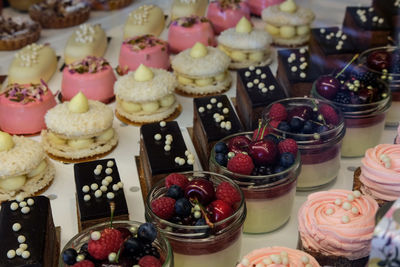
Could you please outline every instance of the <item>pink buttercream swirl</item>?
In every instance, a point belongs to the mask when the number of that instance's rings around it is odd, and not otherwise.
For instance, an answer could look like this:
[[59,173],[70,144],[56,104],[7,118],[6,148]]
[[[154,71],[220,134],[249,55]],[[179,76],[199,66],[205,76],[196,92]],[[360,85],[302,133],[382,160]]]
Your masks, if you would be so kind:
[[377,202],[371,197],[366,195],[362,195],[357,191],[354,192],[346,190],[332,190],[328,191],[318,192],[309,195],[307,200],[301,207],[298,213],[299,231],[302,243],[305,248],[313,250],[327,256],[339,256],[344,257],[350,260],[356,260],[368,256],[370,248],[370,244],[375,226],[375,214],[378,208]]
[[360,180],[362,184],[361,190],[365,193],[370,195],[374,198],[389,201],[393,201],[400,197],[400,145],[394,144],[381,144],[366,151],[365,156],[362,160]]

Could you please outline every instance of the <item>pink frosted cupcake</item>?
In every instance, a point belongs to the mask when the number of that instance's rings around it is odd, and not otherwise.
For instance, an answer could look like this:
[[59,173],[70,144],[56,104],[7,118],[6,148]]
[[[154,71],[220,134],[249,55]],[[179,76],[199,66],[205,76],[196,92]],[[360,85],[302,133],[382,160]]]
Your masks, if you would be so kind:
[[168,50],[168,43],[162,40],[151,35],[144,35],[131,38],[123,42],[120,50],[119,61],[119,68],[122,72],[133,71],[137,69],[141,63],[149,67],[156,68],[165,69],[169,69],[170,65],[169,55]]
[[103,58],[91,56],[88,56],[82,60],[73,63],[66,66],[63,71],[62,87],[61,92],[63,101],[68,101],[74,97],[79,91],[83,92],[88,99],[100,101],[104,103],[108,103],[113,100],[114,97],[113,86],[116,80],[113,70],[108,61]]
[[192,48],[197,41],[207,46],[215,46],[216,42],[212,25],[208,19],[204,17],[194,16],[190,16],[188,17],[181,17],[173,21],[170,26],[168,33],[168,41],[170,48],[173,53],[178,53],[188,48]]
[[245,0],[218,0],[209,4],[207,12],[207,18],[213,23],[214,31],[218,34],[226,29],[234,27],[239,21],[243,16],[250,20],[250,10]]
[[249,7],[252,14],[259,16],[261,16],[261,14],[262,10],[270,6],[276,5],[281,3],[285,1],[283,0],[247,0],[247,3]]

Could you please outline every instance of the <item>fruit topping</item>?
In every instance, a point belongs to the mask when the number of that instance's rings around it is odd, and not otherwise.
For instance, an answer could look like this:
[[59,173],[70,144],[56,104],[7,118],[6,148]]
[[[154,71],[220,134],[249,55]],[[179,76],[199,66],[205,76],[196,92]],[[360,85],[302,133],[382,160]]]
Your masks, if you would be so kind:
[[247,152],[248,150],[249,145],[251,141],[248,137],[239,135],[241,136],[237,136],[229,140],[228,145],[229,151],[236,153]]
[[85,260],[81,261],[71,266],[74,267],[95,267],[94,263],[88,260]]
[[387,69],[390,67],[391,61],[391,55],[389,52],[380,50],[376,50],[378,51],[373,51],[372,53],[368,55],[367,59],[367,63],[368,67],[378,71],[382,71],[383,69]]
[[210,181],[205,179],[199,178],[191,180],[185,189],[185,197],[189,199],[194,199],[201,203],[202,205],[206,205],[212,201],[215,197],[215,193],[213,183]]
[[284,153],[288,152],[294,155],[295,157],[297,154],[298,148],[297,144],[295,140],[290,138],[287,138],[279,142],[278,147],[279,152],[280,154],[284,154]]
[[252,142],[250,145],[249,150],[249,154],[256,165],[263,165],[274,164],[276,160],[277,153],[278,151],[276,145],[273,141],[269,140],[259,140],[261,141]]
[[161,197],[151,202],[151,208],[154,213],[159,217],[167,220],[171,218],[173,216],[174,212],[175,199],[173,199],[169,197]]
[[216,193],[216,199],[222,200],[223,201],[231,205],[232,205],[240,201],[241,199],[241,197],[239,193],[230,183],[226,182],[223,182],[217,186]]
[[286,120],[287,116],[287,112],[285,107],[281,104],[280,103],[276,103],[272,105],[269,112],[270,116],[268,117],[272,120],[276,120],[279,121]]
[[254,164],[252,159],[249,155],[241,153],[238,153],[232,158],[228,161],[227,168],[232,172],[247,175],[251,174],[252,171],[254,167]]
[[160,267],[162,266],[160,262],[156,257],[152,256],[144,256],[144,257],[140,259],[139,263],[138,263],[140,267]]
[[180,187],[184,190],[188,184],[189,182],[186,176],[183,175],[178,173],[173,173],[169,175],[168,175],[165,180],[165,186],[168,188],[173,185],[176,185]]
[[209,204],[207,208],[207,209],[211,215],[211,221],[215,223],[223,220],[227,218],[233,214],[233,210],[230,205],[225,202],[221,200],[217,199]]
[[319,94],[325,98],[330,100],[334,98],[340,88],[340,83],[337,78],[334,77],[329,75],[325,75],[320,77],[319,77],[316,83],[316,89]]

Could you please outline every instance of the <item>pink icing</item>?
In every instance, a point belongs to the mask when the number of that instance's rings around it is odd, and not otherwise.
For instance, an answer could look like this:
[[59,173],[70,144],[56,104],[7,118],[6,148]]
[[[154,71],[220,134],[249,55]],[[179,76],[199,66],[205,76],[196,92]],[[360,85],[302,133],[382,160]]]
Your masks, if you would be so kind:
[[[365,156],[362,160],[360,180],[363,185],[362,190],[374,198],[389,201],[393,201],[400,197],[400,145],[392,144],[381,144],[366,151]],[[385,161],[381,158],[383,154],[389,158],[390,166],[385,166]]]
[[[341,256],[351,260],[359,259],[368,256],[372,237],[375,225],[375,214],[378,208],[378,204],[372,197],[365,195],[358,197],[354,197],[353,201],[348,200],[349,195],[355,196],[352,191],[344,190],[331,190],[309,194],[307,201],[303,204],[299,210],[298,215],[299,230],[302,243],[305,248],[313,250],[328,256]],[[354,214],[351,210],[346,210],[340,205],[334,204],[338,198],[343,203],[347,201],[351,204],[351,207],[356,207],[358,211]],[[341,217],[348,216],[349,222],[344,224]],[[329,215],[326,213],[328,209],[332,209],[333,213]]]
[[247,3],[250,8],[251,13],[257,15],[257,16],[261,16],[261,13],[263,9],[268,7],[271,6],[279,4],[285,1],[286,0],[247,0]]
[[[320,266],[316,260],[310,255],[302,251],[284,247],[274,246],[276,247],[270,247],[258,249],[253,251],[244,257],[249,260],[249,266],[255,266],[259,263],[262,263],[262,261],[272,255],[280,255],[280,253],[284,251],[288,253],[289,264],[290,267],[303,267],[306,265],[302,261],[302,257],[306,256],[309,260],[309,264],[313,267],[318,267]],[[278,264],[271,264],[267,265],[262,265],[268,267],[287,267],[288,265]],[[235,267],[247,267],[240,263]]]

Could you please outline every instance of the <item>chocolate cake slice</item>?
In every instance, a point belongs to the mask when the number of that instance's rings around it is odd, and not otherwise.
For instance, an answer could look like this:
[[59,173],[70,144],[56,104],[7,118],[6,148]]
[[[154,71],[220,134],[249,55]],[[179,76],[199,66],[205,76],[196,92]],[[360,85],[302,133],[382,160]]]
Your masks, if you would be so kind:
[[129,220],[129,215],[125,195],[123,189],[123,185],[121,181],[116,163],[114,159],[103,159],[89,162],[79,163],[74,165],[75,184],[76,188],[77,211],[79,232],[80,231],[99,223],[110,221],[110,206],[109,204],[112,200],[115,204],[114,220]]

